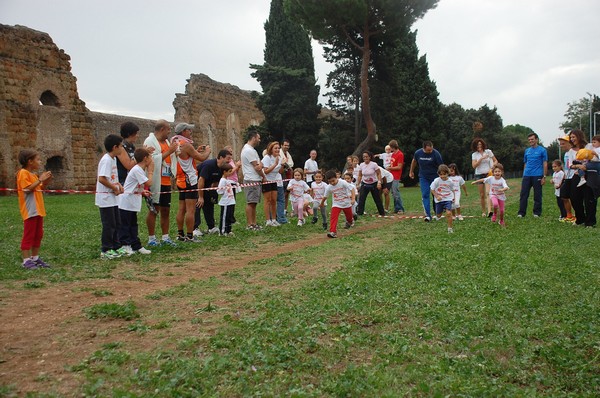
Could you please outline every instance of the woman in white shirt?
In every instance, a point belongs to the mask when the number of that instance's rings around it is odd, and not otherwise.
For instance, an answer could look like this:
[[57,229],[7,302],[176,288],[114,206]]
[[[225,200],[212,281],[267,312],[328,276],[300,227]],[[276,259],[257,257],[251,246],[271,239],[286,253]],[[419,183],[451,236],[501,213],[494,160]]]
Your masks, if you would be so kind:
[[[484,140],[480,138],[475,138],[472,142],[471,147],[473,151],[472,156],[472,166],[474,169],[475,179],[478,180],[489,176],[494,165],[498,162],[493,153],[490,149],[488,149]],[[478,184],[482,214],[483,217],[487,216],[491,217],[492,214],[491,209],[491,204],[487,192],[488,188],[484,183]]]
[[376,204],[379,215],[383,216],[385,215],[383,205],[381,200],[382,178],[378,163],[372,162],[373,154],[369,151],[364,151],[362,155],[363,161],[359,166],[359,170],[358,174],[357,183],[360,192],[357,210],[357,215],[363,215],[364,213],[365,204],[368,193],[370,192]]

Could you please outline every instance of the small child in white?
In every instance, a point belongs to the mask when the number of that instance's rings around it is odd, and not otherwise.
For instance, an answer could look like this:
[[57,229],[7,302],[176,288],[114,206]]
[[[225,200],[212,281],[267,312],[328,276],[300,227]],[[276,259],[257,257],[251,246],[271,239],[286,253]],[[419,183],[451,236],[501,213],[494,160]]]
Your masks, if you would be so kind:
[[143,247],[139,238],[138,229],[137,215],[140,211],[142,206],[142,196],[150,197],[149,186],[148,182],[152,180],[154,164],[153,159],[149,152],[144,148],[137,148],[134,153],[134,158],[137,163],[128,173],[123,188],[123,194],[117,196],[121,224],[119,227],[119,240],[127,256],[135,253],[146,254],[150,254],[151,251]]
[[454,202],[452,208],[453,217],[459,220],[465,220],[461,214],[460,197],[461,199],[461,187],[464,192],[465,196],[469,196],[466,188],[465,181],[459,172],[456,164],[452,162],[449,166],[450,174],[449,178],[453,184],[453,190],[455,195]]
[[450,170],[448,166],[442,163],[438,168],[438,178],[435,179],[430,186],[431,193],[434,197],[435,209],[437,220],[441,217],[443,212],[446,211],[446,216],[448,228],[448,233],[454,233],[453,228],[452,205],[454,201],[454,196],[453,183],[449,178]]
[[[321,207],[320,206],[321,201],[324,196],[325,191],[327,184],[323,180],[323,175],[321,171],[317,171],[314,175],[314,180],[311,185],[312,200],[313,214],[312,224],[316,224],[318,221],[318,211],[320,210],[323,222],[323,229],[326,230],[328,226],[327,221],[327,211],[326,207]],[[325,201],[325,206],[328,204]]]
[[497,163],[493,166],[492,171],[493,175],[488,177],[473,181],[471,184],[484,183],[490,185],[489,196],[493,206],[493,215],[491,221],[496,222],[499,218],[499,224],[504,227],[505,225],[504,217],[505,211],[504,212],[506,198],[505,193],[509,188],[509,187],[503,177],[503,164]]
[[374,158],[379,158],[382,160],[383,164],[383,168],[386,169],[390,166],[392,153],[391,152],[391,147],[387,144],[384,149],[386,151],[383,153],[374,155]]
[[230,178],[234,172],[234,168],[229,164],[226,164],[220,167],[223,171],[223,174],[219,182],[217,189],[217,193],[221,195],[221,197],[218,203],[221,208],[221,213],[220,218],[219,229],[221,236],[233,236],[232,227],[235,221],[234,215],[235,205],[236,204],[235,195],[234,183]]
[[557,201],[557,203],[560,213],[559,221],[563,221],[567,216],[566,208],[565,208],[563,200],[560,196],[560,189],[562,185],[565,178],[565,174],[563,170],[563,166],[561,161],[557,159],[552,162],[552,167],[553,171],[552,180],[553,187],[555,188],[555,194]]
[[304,217],[304,194],[308,192],[310,188],[304,180],[304,170],[300,168],[296,168],[293,175],[294,179],[289,182],[287,189],[290,193],[290,199],[292,203],[292,207],[294,212],[298,215],[298,226],[302,226],[305,222]]
[[[358,191],[354,182],[352,182],[353,177],[352,173],[349,172],[344,175],[344,179],[351,187],[354,193],[355,197],[355,199],[358,197]],[[358,217],[357,216],[357,205],[356,199],[355,202],[352,204],[352,208],[353,220],[356,221]]]
[[329,184],[325,191],[325,195],[321,201],[321,207],[324,207],[327,196],[332,195],[332,202],[330,224],[330,232],[326,234],[330,238],[337,238],[337,228],[338,218],[341,211],[345,213],[346,221],[345,228],[349,228],[354,225],[354,222],[352,214],[352,206],[355,202],[355,192],[350,185],[345,181],[337,178],[335,170],[330,170],[326,172],[325,177]]

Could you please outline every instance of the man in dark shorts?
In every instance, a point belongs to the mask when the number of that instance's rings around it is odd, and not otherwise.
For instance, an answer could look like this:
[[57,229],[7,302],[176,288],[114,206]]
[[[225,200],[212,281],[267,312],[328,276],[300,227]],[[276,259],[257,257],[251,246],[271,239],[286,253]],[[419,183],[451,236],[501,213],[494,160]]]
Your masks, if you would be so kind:
[[[218,195],[215,189],[204,190],[204,188],[216,188],[223,174],[222,167],[230,162],[232,158],[232,153],[224,149],[218,153],[217,158],[204,161],[198,167],[199,176],[198,181],[198,189],[199,195],[195,206],[202,209],[208,229],[208,234],[219,234],[219,229],[215,224],[214,211],[214,207],[218,202]],[[196,229],[200,223],[199,217],[196,218],[197,224]]]

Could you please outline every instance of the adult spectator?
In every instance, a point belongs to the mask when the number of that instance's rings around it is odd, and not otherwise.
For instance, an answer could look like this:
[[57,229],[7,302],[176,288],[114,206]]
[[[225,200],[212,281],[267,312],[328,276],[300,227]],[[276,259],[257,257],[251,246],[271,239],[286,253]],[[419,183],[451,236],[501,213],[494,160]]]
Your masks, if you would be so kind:
[[313,177],[315,173],[319,170],[317,160],[316,162],[317,155],[317,151],[313,149],[310,153],[310,157],[309,159],[305,161],[304,168],[305,178],[308,185],[310,186],[312,182],[314,179]]
[[[475,178],[477,180],[485,178],[489,175],[493,167],[498,162],[491,150],[487,148],[487,146],[484,140],[480,138],[476,138],[472,141],[471,148],[473,150],[472,157],[472,166],[474,170]],[[490,217],[492,216],[490,200],[488,199],[487,185],[482,182],[477,184],[479,192],[481,209],[483,217],[487,216]]]
[[[161,243],[176,246],[169,236],[171,193],[172,166],[176,166],[177,162],[175,152],[178,147],[177,143],[173,143],[168,140],[168,136],[171,130],[170,124],[164,120],[158,120],[154,129],[154,133],[150,133],[144,142],[145,147],[153,148],[154,171],[151,188],[152,198],[157,212],[148,212],[146,220],[149,237],[148,246],[156,246]],[[160,224],[162,235],[161,241],[157,240],[155,232],[157,214],[160,218]]]
[[[283,207],[284,211],[283,218],[276,220],[281,224],[283,220],[287,221],[286,217],[289,204],[289,195],[290,193],[287,189],[289,182],[293,177],[294,162],[292,156],[289,152],[290,146],[290,140],[284,139],[281,144],[281,156],[283,168],[283,174],[282,176],[284,180],[288,180],[283,182],[283,188],[285,200]],[[280,201],[279,194],[278,195],[278,202]]]
[[281,224],[276,220],[279,218],[279,214],[277,210],[279,191],[283,194],[283,188],[282,179],[280,171],[282,167],[280,152],[280,146],[279,142],[275,141],[268,144],[265,155],[262,160],[263,166],[263,170],[269,183],[263,184],[262,189],[264,200],[264,209],[266,221],[266,226],[278,227]]
[[520,195],[520,201],[518,215],[519,218],[525,217],[527,209],[529,195],[532,187],[534,192],[534,197],[533,216],[537,218],[542,214],[542,187],[545,183],[547,171],[547,162],[548,158],[546,149],[539,145],[539,138],[536,133],[532,133],[527,136],[530,147],[525,150],[524,157],[524,170]]
[[404,163],[404,155],[400,149],[397,140],[391,140],[388,145],[390,146],[392,153],[389,166],[387,168],[393,176],[391,191],[394,202],[394,213],[401,214],[405,212],[400,191],[400,184]]
[[[575,170],[571,184],[571,202],[574,212],[575,210],[576,225],[584,225],[587,227],[593,227],[596,223],[596,218],[597,202],[592,189],[588,183],[578,186],[581,178],[577,171]],[[571,143],[573,147],[573,160],[578,151],[582,149],[591,149],[586,140],[583,131],[576,129],[569,133]],[[574,169],[580,168],[576,163],[570,167]]]
[[[179,190],[179,206],[176,218],[178,229],[178,233],[177,240],[187,242],[197,242],[193,235],[195,214],[195,208],[198,198],[198,173],[196,167],[197,162],[202,162],[207,159],[210,153],[210,147],[207,145],[200,145],[197,149],[193,147],[192,132],[194,124],[180,123],[175,126],[176,135],[172,140],[178,144],[177,154],[178,158],[176,173],[177,186]],[[184,235],[184,223],[186,230],[186,235]]]
[[139,131],[139,127],[133,122],[124,122],[120,127],[120,135],[123,139],[123,149],[116,158],[117,162],[118,179],[120,184],[124,186],[128,172],[135,166],[136,162],[134,158],[135,146]]
[[439,165],[443,164],[443,160],[441,154],[436,150],[435,150],[431,141],[423,141],[423,148],[416,151],[411,162],[409,177],[414,180],[414,169],[418,164],[419,172],[419,182],[425,216],[424,221],[428,222],[431,221],[431,217],[430,186],[434,179],[438,177],[437,172]]
[[247,229],[257,231],[263,228],[257,224],[256,217],[256,208],[261,196],[261,183],[267,180],[263,170],[263,165],[255,148],[260,142],[260,134],[256,131],[249,131],[247,135],[247,141],[241,152],[241,156],[243,179],[243,184],[251,184],[244,189],[246,200],[246,206],[245,210],[247,223]]
[[218,195],[216,189],[203,190],[206,188],[216,188],[223,174],[223,168],[226,164],[229,165],[232,160],[232,153],[226,149],[222,149],[217,155],[217,159],[210,159],[203,162],[198,166],[199,175],[198,186],[199,193],[196,206],[202,209],[207,226],[209,234],[215,234],[220,232],[215,222],[214,213],[214,208],[218,201]]
[[357,186],[359,187],[359,199],[357,209],[357,215],[363,215],[366,201],[368,193],[371,193],[377,208],[379,215],[383,216],[385,215],[383,205],[381,201],[381,192],[383,185],[381,173],[378,164],[372,161],[374,155],[369,151],[364,151],[362,154],[363,162],[359,166],[359,170],[357,182]]

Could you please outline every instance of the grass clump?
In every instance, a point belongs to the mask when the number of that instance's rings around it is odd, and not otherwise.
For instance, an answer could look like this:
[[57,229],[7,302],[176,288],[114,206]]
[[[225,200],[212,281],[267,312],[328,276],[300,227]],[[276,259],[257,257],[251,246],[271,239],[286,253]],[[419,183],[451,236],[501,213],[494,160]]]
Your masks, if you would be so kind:
[[84,309],[84,313],[88,319],[104,319],[108,318],[130,320],[136,319],[140,317],[135,304],[133,301],[127,301],[125,304],[109,303],[98,304]]

